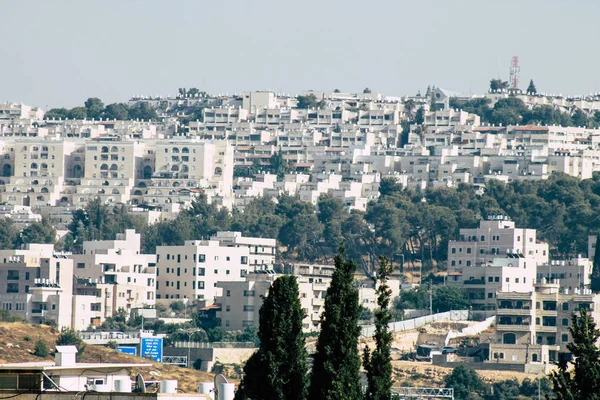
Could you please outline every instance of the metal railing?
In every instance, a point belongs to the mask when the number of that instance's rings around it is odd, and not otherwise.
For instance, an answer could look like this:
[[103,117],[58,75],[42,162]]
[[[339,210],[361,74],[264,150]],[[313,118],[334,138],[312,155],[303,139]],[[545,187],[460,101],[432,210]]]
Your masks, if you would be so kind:
[[412,387],[392,387],[392,393],[398,394],[401,399],[433,399],[437,398],[442,399],[454,399],[454,388],[434,388]]

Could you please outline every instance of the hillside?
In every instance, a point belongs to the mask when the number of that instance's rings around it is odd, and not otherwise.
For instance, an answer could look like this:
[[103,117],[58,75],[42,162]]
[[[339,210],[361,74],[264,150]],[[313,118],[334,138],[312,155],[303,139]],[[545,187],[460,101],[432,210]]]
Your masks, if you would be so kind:
[[[105,347],[87,344],[83,354],[78,354],[77,361],[82,362],[127,363],[151,363],[153,367],[145,367],[135,368],[132,372],[134,378],[137,373],[142,374],[146,380],[178,379],[179,383],[179,388],[188,393],[197,391],[197,383],[211,381],[214,375],[203,372],[154,362],[137,357],[128,355]],[[54,361],[52,354],[44,360],[34,355],[35,342],[40,338],[44,340],[52,353],[58,334],[56,330],[44,325],[32,325],[24,323],[12,323],[0,322],[0,364],[7,363],[43,361]]]

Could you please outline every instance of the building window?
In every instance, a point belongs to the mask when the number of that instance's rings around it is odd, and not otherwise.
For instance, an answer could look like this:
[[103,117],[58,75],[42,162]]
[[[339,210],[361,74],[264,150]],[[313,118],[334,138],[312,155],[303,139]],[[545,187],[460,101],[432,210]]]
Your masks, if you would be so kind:
[[226,291],[226,296],[229,297],[231,297],[231,291],[229,290]]
[[467,254],[471,254],[472,249],[471,248],[467,248],[466,251]]
[[198,262],[203,263],[206,261],[206,255],[204,254],[199,254],[198,257]]
[[198,276],[205,276],[205,268],[198,268]]
[[451,251],[452,254],[456,254],[456,248],[452,248]]
[[248,257],[246,256],[241,256],[241,264],[243,265],[247,265],[248,263]]
[[254,312],[255,310],[254,305],[244,305],[243,307],[243,311],[246,312]]
[[569,304],[565,302],[564,304],[563,302],[562,308],[564,311],[568,311],[569,309]]
[[253,290],[244,290],[243,296],[244,295],[246,297],[254,297],[255,295],[255,291]]
[[516,344],[516,334],[512,333],[505,333],[503,336],[503,344]]
[[229,312],[230,312],[230,305],[226,305],[226,310],[224,311]]
[[563,318],[562,321],[562,326],[568,326],[569,324],[569,320],[567,318]]
[[494,282],[498,282],[499,284],[500,280],[500,277],[495,277],[494,280]]
[[77,268],[80,269],[84,269],[85,267],[85,263],[77,263]]
[[203,281],[198,281],[198,289],[204,289],[205,287],[205,282]]
[[534,353],[533,355],[532,353],[532,362],[537,362],[538,360],[538,354]]
[[561,339],[563,343],[567,343],[569,341],[568,334],[562,334]]

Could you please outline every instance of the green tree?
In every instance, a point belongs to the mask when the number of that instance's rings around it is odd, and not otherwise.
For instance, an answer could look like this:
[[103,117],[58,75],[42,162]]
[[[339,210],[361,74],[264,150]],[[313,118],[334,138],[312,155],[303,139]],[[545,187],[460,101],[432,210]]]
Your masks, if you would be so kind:
[[103,117],[110,120],[129,120],[129,109],[127,104],[121,103],[113,103],[106,106],[103,113]]
[[363,94],[371,94],[372,92],[370,88],[366,87],[367,88],[363,89]]
[[459,366],[453,369],[452,373],[445,378],[445,388],[454,388],[454,398],[457,400],[474,400],[484,393],[485,389],[485,385],[479,376],[476,371],[463,366]]
[[597,328],[592,315],[584,308],[579,309],[580,317],[573,313],[571,326],[569,328],[572,340],[567,344],[567,348],[573,357],[574,361],[568,361],[562,356],[558,363],[558,369],[549,374],[552,382],[555,399],[560,400],[594,400],[600,399],[600,350],[596,345],[600,332]]
[[432,307],[434,312],[444,312],[452,310],[463,310],[468,309],[470,305],[469,301],[464,292],[459,286],[446,285],[448,286],[441,286],[434,289],[432,296]]
[[82,120],[87,118],[87,109],[84,107],[75,107],[70,110],[69,111],[67,117],[70,119],[78,120]]
[[75,345],[79,353],[83,353],[86,345],[79,335],[78,332],[71,328],[62,328],[60,333],[56,341],[56,346],[63,345]]
[[20,244],[36,243],[45,244],[54,244],[56,241],[56,230],[49,216],[43,216],[41,221],[37,221],[32,223],[23,230],[17,241]]
[[341,91],[340,90],[336,88],[335,90],[334,88],[334,93],[340,93]]
[[309,94],[304,96],[302,95],[297,96],[297,109],[319,109],[325,107],[325,102],[322,100],[319,101],[313,93],[309,93]]
[[88,118],[99,119],[102,115],[104,111],[104,103],[98,98],[89,98],[85,101],[84,106],[85,106],[86,112]]
[[42,339],[41,338],[36,341],[34,349],[34,354],[35,356],[43,358],[48,357],[49,353],[49,350],[46,342]]
[[49,110],[44,114],[44,118],[45,120],[56,119],[66,119],[68,116],[69,111],[65,108],[54,108]]
[[419,107],[421,108],[418,108],[415,114],[414,121],[415,124],[423,124],[425,116],[424,113],[425,112],[423,107]]
[[148,103],[144,102],[139,102],[133,106],[129,108],[129,119],[134,120],[145,120],[143,121],[158,120],[158,115],[155,109],[151,107]]
[[9,249],[14,248],[17,242],[19,233],[18,229],[15,227],[14,222],[11,218],[7,217],[0,217],[0,248],[5,249]]
[[236,399],[268,400],[273,399],[294,399],[301,400],[306,398],[307,390],[307,355],[302,327],[302,321],[304,314],[301,306],[298,285],[295,276],[283,276],[275,280],[259,312],[259,333],[260,347],[247,363],[244,369],[244,375],[240,388],[236,394]]
[[353,286],[354,274],[356,267],[355,262],[344,260],[344,248],[342,247],[335,259],[336,268],[326,295],[323,313],[321,317],[321,328],[317,342],[309,393],[309,399],[338,400],[353,400],[364,399],[360,383],[360,358],[358,352],[358,338],[360,334],[358,323],[360,312],[357,289]]
[[376,290],[378,308],[375,313],[375,350],[371,353],[369,347],[365,347],[363,361],[364,367],[366,371],[367,379],[366,400],[386,400],[391,399],[392,376],[391,353],[392,335],[388,326],[392,318],[389,308],[391,296],[391,290],[387,282],[392,272],[391,265],[386,257],[381,256],[379,259],[380,266],[378,272],[378,277],[373,279],[378,286]]
[[509,85],[510,84],[506,81],[502,81],[501,79],[494,79],[490,80],[490,90],[493,91],[503,90],[508,89]]
[[596,244],[594,253],[593,258],[593,264],[591,278],[591,288],[594,293],[600,293],[600,235],[596,235]]
[[533,80],[531,79],[528,87],[526,91],[526,93],[531,94],[537,94],[537,90]]

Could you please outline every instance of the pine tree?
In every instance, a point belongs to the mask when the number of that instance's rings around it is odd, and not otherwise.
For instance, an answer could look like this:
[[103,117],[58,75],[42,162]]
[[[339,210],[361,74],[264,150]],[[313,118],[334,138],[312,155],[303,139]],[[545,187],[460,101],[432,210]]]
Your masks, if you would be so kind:
[[[550,377],[553,385],[553,390],[557,400],[595,400],[600,399],[600,349],[596,346],[596,342],[600,336],[600,332],[597,328],[592,316],[585,308],[581,308],[579,317],[574,313],[572,317],[572,325],[569,329],[573,340],[567,346],[575,361],[569,362],[562,357],[558,364],[558,370],[551,373]],[[569,363],[573,364],[574,368],[569,368]]]
[[306,398],[307,388],[307,355],[302,327],[302,321],[304,313],[301,307],[298,285],[295,276],[282,276],[274,282],[259,312],[259,332],[260,346],[256,353],[249,359],[244,368],[245,375],[236,394],[235,399],[269,400],[274,399],[301,400]]
[[594,293],[600,292],[600,249],[599,251],[600,243],[600,235],[596,235],[596,245],[594,254],[593,259],[593,265],[591,277],[591,288]]
[[535,85],[532,79],[531,79],[528,87],[526,93],[533,94],[537,94],[537,90]]
[[317,343],[312,372],[309,399],[314,400],[355,400],[362,399],[363,395],[360,382],[360,357],[358,353],[358,338],[360,334],[358,323],[360,312],[357,289],[353,287],[354,273],[357,267],[353,261],[346,261],[344,257],[344,248],[340,247],[340,252],[335,258],[335,264],[336,268],[326,295],[323,313],[321,317],[321,328]]
[[[379,258],[380,264],[378,282],[379,284],[376,290],[378,308],[375,314],[375,334],[374,336],[376,347],[372,354],[368,347],[365,347],[363,361],[367,376],[367,387],[365,400],[387,400],[391,399],[392,378],[391,351],[392,336],[388,325],[392,319],[389,309],[391,294],[391,290],[387,283],[388,279],[392,272],[392,268],[387,258],[383,256]],[[376,283],[378,279],[374,279]]]

